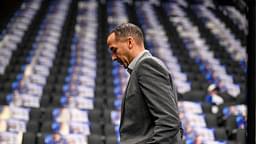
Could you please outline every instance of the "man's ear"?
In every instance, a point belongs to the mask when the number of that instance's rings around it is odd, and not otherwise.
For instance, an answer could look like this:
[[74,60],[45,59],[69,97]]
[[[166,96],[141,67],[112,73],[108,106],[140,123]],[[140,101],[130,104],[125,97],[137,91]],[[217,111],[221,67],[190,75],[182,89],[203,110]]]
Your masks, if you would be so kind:
[[134,39],[132,37],[128,37],[128,48],[131,49],[133,47],[134,43]]

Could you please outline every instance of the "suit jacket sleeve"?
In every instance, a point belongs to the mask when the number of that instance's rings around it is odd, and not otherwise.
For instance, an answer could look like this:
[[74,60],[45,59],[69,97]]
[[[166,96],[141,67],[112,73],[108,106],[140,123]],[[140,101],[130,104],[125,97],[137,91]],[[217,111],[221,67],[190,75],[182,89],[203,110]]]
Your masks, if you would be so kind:
[[177,100],[175,92],[170,75],[166,67],[160,62],[154,59],[145,59],[139,65],[137,74],[138,78],[139,85],[142,93],[145,97],[146,102],[153,120],[154,120],[154,136],[150,139],[148,143],[152,144],[161,143],[177,143],[177,134],[179,131],[180,123],[177,106]]

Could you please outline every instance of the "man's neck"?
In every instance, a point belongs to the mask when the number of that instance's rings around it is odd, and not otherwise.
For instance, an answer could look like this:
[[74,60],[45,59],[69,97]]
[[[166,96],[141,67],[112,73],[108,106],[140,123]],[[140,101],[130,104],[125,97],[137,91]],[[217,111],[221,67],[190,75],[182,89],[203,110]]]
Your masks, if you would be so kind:
[[136,57],[135,56],[129,65],[128,64],[128,69],[130,70],[134,70],[133,69],[135,66],[140,56],[141,57],[143,54],[144,53],[147,51],[145,50],[141,51],[139,51],[141,52],[137,54]]

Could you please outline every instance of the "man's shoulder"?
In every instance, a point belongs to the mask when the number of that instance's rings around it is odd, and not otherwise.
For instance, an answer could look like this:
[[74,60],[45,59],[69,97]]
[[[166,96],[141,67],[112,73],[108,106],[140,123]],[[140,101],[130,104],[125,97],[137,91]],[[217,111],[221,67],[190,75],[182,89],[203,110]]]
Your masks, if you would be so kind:
[[154,56],[150,55],[146,55],[142,57],[141,56],[140,63],[147,63],[154,62],[152,63],[157,62],[158,63],[162,61],[158,58]]
[[150,57],[146,57],[142,59],[140,63],[142,64],[146,64],[159,65],[166,68],[166,67],[163,61],[160,59],[154,56],[148,56]]
[[151,67],[155,69],[158,69],[160,71],[164,71],[168,72],[168,69],[162,60],[156,57],[152,56],[149,56],[142,58],[137,66],[137,68],[135,69],[146,67]]

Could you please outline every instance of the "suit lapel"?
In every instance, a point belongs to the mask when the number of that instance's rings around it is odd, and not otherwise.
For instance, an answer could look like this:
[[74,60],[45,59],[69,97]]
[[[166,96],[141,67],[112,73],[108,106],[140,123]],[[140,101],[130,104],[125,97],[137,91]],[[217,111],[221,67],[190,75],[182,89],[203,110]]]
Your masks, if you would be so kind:
[[127,84],[125,92],[122,100],[121,111],[120,125],[121,126],[123,122],[124,111],[125,105],[125,101],[127,93],[127,89],[129,85],[130,79],[129,79]]

